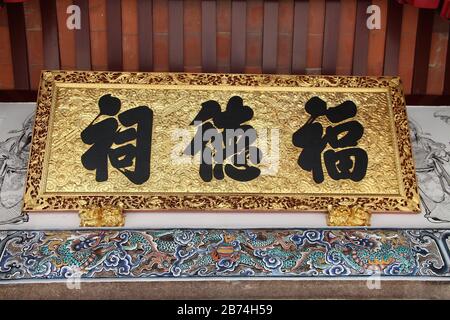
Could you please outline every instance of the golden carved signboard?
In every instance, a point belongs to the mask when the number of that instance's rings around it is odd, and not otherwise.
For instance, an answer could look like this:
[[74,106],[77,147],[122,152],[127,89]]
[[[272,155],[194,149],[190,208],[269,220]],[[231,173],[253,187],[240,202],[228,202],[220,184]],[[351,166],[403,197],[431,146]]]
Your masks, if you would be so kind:
[[371,211],[418,212],[419,203],[403,93],[399,78],[207,74],[81,72],[46,71],[42,73],[25,197],[24,211],[80,210],[90,207],[119,206],[126,210],[179,210],[326,211],[329,206],[338,206],[344,202],[357,205]]

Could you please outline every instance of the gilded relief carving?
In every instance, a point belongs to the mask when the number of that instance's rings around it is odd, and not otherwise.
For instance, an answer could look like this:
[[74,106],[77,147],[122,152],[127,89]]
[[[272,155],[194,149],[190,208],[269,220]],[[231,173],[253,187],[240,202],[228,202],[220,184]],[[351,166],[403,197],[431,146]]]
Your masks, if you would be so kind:
[[[88,206],[114,206],[120,202],[125,210],[221,210],[326,211],[329,205],[336,206],[341,201],[349,200],[372,211],[419,211],[418,197],[403,95],[399,78],[336,77],[253,75],[136,73],[82,72],[62,72],[44,72],[42,76],[24,208],[28,211],[55,210],[76,210]],[[250,123],[258,133],[278,129],[279,143],[279,161],[275,170],[244,183],[226,177],[222,180],[203,181],[199,175],[198,163],[186,161],[180,164],[173,162],[174,146],[182,142],[175,134],[179,129],[189,131],[193,137],[195,129],[190,126],[193,117],[199,112],[202,102],[214,100],[224,107],[232,96],[239,96],[254,112]],[[316,183],[309,172],[301,169],[296,161],[301,150],[292,144],[292,136],[309,118],[304,108],[307,101],[316,95],[333,107],[351,99],[359,109],[354,119],[364,125],[364,134],[357,144],[368,153],[367,173],[362,181],[334,180],[326,175],[323,183]],[[109,164],[108,181],[96,182],[94,171],[86,170],[79,159],[88,148],[80,138],[81,132],[98,116],[98,100],[105,94],[111,94],[122,102],[122,112],[140,106],[148,106],[153,113],[150,166],[150,178],[142,184],[135,184]],[[260,168],[270,167],[274,162],[261,161]],[[331,124],[326,118],[317,120],[325,127]],[[268,144],[263,157],[269,155],[272,145]]]

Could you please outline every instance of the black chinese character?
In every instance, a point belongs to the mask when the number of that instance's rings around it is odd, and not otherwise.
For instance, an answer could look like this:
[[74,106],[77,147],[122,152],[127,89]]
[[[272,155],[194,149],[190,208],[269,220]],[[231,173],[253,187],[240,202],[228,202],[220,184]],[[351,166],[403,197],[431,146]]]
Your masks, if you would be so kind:
[[260,169],[254,166],[260,163],[262,154],[258,147],[252,146],[256,139],[256,130],[251,126],[244,123],[252,119],[253,115],[253,111],[250,107],[243,105],[243,101],[241,97],[237,96],[233,96],[229,100],[225,111],[221,112],[221,107],[217,101],[211,100],[202,103],[201,109],[190,125],[194,125],[198,128],[194,137],[189,145],[185,149],[184,154],[193,156],[201,151],[199,174],[203,181],[207,182],[211,181],[213,177],[219,180],[223,179],[225,174],[231,178],[238,181],[249,181],[257,178],[260,174]]
[[314,121],[324,115],[331,123],[338,123],[356,116],[357,110],[356,105],[351,101],[346,101],[334,107],[328,108],[326,102],[317,97],[313,97],[305,104],[305,109],[310,115],[308,121],[298,130],[293,135],[292,140],[294,145],[303,149],[298,158],[298,163],[301,168],[307,171],[312,171],[314,182],[319,183],[324,181],[322,165],[322,153],[328,144],[333,148],[346,148],[338,151],[329,149],[323,153],[323,157],[326,168],[329,175],[333,180],[346,179],[350,179],[354,181],[359,181],[363,179],[366,173],[368,164],[368,157],[366,151],[360,148],[356,148],[359,139],[363,136],[364,128],[358,121],[354,120],[349,121],[333,126],[328,126],[324,135],[322,124]]
[[[84,167],[89,170],[96,170],[96,181],[101,182],[108,180],[108,158],[113,167],[117,169],[135,184],[141,184],[147,181],[150,175],[150,162],[151,140],[153,116],[153,111],[146,106],[141,106],[130,109],[118,114],[121,107],[121,100],[108,94],[102,96],[99,100],[98,104],[100,112],[87,128],[82,131],[81,138],[84,143],[92,146],[82,155],[81,160]],[[101,121],[94,123],[101,115],[109,117]],[[130,143],[124,144],[135,140],[135,144]],[[112,149],[113,144],[118,146]],[[119,121],[115,118],[116,114]]]

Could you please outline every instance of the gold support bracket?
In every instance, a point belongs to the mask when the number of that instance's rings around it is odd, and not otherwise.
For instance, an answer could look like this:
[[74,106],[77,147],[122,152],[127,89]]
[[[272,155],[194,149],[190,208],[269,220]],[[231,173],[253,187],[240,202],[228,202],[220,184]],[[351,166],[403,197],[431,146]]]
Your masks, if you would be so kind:
[[328,226],[370,226],[371,216],[371,212],[367,210],[360,206],[348,204],[349,203],[341,203],[338,207],[328,206],[328,210],[327,223]]
[[122,206],[111,206],[97,207],[92,207],[84,208],[79,211],[80,221],[80,227],[120,227],[124,226],[125,220]]

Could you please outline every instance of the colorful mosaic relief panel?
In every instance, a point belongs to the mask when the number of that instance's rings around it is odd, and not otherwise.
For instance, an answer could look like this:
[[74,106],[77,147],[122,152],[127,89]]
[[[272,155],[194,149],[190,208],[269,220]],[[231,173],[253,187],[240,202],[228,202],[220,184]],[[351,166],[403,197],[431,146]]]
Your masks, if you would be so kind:
[[169,230],[149,230],[41,231],[10,231],[0,233],[0,280],[24,280],[65,279],[77,274],[84,279],[132,278],[153,278],[266,277],[332,278],[342,276],[370,276],[376,274],[386,277],[395,276],[449,278],[449,243],[450,231],[440,230],[336,230],[332,229],[282,230],[190,230],[173,229]]

